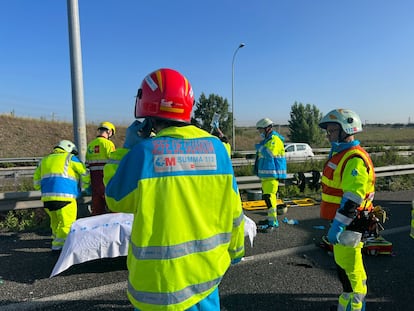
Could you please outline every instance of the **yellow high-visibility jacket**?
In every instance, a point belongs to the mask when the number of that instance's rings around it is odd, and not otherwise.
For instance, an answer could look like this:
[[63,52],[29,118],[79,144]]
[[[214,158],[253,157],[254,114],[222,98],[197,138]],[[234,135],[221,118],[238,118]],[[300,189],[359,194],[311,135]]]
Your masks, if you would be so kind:
[[104,167],[103,172],[103,182],[105,186],[107,185],[109,181],[113,176],[118,168],[120,162],[123,158],[129,151],[129,149],[125,148],[119,148],[112,152],[110,156],[110,157]]
[[41,190],[41,201],[73,201],[80,196],[82,188],[86,188],[89,187],[90,181],[90,175],[84,164],[80,161],[78,157],[59,148],[55,148],[53,153],[41,159],[35,171],[33,179],[34,183],[34,188],[37,190]]
[[108,161],[110,157],[111,152],[115,151],[115,147],[114,143],[110,140],[104,137],[98,136],[88,144],[87,148],[86,159],[86,163],[91,171],[98,170],[102,171],[104,166]]
[[[359,210],[371,210],[375,191],[375,174],[373,165],[370,157],[366,151],[359,145],[359,141],[356,140],[351,143],[343,144],[342,149],[335,152],[326,164],[323,171],[323,175],[321,179],[322,191],[322,199],[320,207],[320,216],[325,219],[332,220],[335,216],[337,210],[340,206],[341,201],[344,196],[360,204]],[[347,177],[352,175],[353,170],[359,173],[354,177]]]
[[[128,258],[129,277],[128,290],[129,299],[136,308],[143,310],[184,310],[196,304],[217,288],[232,259],[240,259],[244,254],[244,218],[238,189],[231,162],[226,150],[219,139],[192,125],[180,127],[169,127],[159,132],[156,137],[144,141],[134,146],[121,160],[114,176],[105,176],[107,205],[112,211],[134,213],[134,221],[132,229]],[[114,172],[115,160],[105,173],[110,174]]]
[[230,143],[227,142],[223,142],[223,144],[230,158],[231,158],[231,147]]
[[254,167],[254,171],[256,175],[260,178],[268,178],[285,179],[287,176],[287,164],[285,155],[284,144],[284,137],[275,131],[272,131],[271,134],[258,144],[256,144],[256,159]]

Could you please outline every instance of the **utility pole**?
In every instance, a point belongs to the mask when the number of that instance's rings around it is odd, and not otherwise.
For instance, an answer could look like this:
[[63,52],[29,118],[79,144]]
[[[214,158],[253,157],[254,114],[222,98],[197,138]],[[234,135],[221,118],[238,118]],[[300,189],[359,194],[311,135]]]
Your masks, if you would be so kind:
[[234,99],[234,64],[236,55],[239,49],[244,47],[245,45],[244,43],[240,43],[233,55],[232,62],[232,104],[232,140],[233,144],[232,146],[233,152],[235,152],[236,146],[235,127]]
[[83,79],[82,68],[81,44],[80,42],[80,32],[79,13],[78,0],[67,0],[68,19],[69,29],[70,58],[71,68],[72,103],[73,117],[73,127],[75,142],[79,152],[79,157],[81,161],[85,162],[86,151],[87,147],[86,131],[86,127],[84,107]]

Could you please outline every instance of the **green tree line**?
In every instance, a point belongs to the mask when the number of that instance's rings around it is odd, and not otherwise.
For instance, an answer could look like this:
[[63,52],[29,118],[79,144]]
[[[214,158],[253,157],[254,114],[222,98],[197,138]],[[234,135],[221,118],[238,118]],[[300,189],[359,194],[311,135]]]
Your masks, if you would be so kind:
[[[311,145],[320,145],[323,141],[325,137],[323,132],[318,125],[322,117],[321,113],[315,105],[305,104],[296,101],[291,107],[290,118],[288,122],[289,132],[288,136],[291,142],[298,142],[307,143]],[[229,109],[228,100],[216,94],[210,94],[208,97],[202,92],[198,100],[195,104],[194,115],[192,119],[192,123],[207,131],[211,131],[211,122],[215,113],[219,115],[219,123],[221,131],[228,137],[233,140],[232,134],[231,136],[233,113],[228,111]]]

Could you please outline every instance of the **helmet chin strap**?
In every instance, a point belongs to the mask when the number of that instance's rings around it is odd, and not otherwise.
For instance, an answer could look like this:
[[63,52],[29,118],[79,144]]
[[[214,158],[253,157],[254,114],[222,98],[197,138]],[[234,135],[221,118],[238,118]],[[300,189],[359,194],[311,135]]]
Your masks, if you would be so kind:
[[150,117],[146,117],[143,122],[144,124],[144,125],[141,131],[141,136],[145,138],[146,138],[150,137],[151,133],[156,130],[153,127],[155,126],[154,122],[156,122]]
[[272,126],[267,126],[269,127],[265,128],[265,137],[269,137],[268,136],[272,131]]
[[338,138],[335,143],[344,143],[348,142],[346,140],[350,135],[346,134],[342,129],[338,132]]

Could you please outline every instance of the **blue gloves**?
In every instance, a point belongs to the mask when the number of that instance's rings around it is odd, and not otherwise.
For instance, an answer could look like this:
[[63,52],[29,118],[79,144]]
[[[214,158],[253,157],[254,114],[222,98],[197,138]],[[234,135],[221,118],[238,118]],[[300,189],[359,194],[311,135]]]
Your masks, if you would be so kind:
[[146,121],[142,122],[136,120],[127,128],[126,133],[125,141],[123,147],[126,148],[130,149],[135,145],[144,140],[145,138],[140,135],[142,135],[142,131],[146,125]]
[[346,225],[335,219],[334,219],[328,232],[328,241],[332,244],[337,244],[339,241],[339,237],[341,234],[345,229]]
[[236,258],[231,260],[231,265],[234,265],[240,262],[242,258]]
[[90,196],[92,194],[91,187],[90,185],[89,187],[88,187],[83,190],[82,194],[86,196]]
[[213,121],[213,128],[219,128],[219,121],[215,121],[214,123]]

